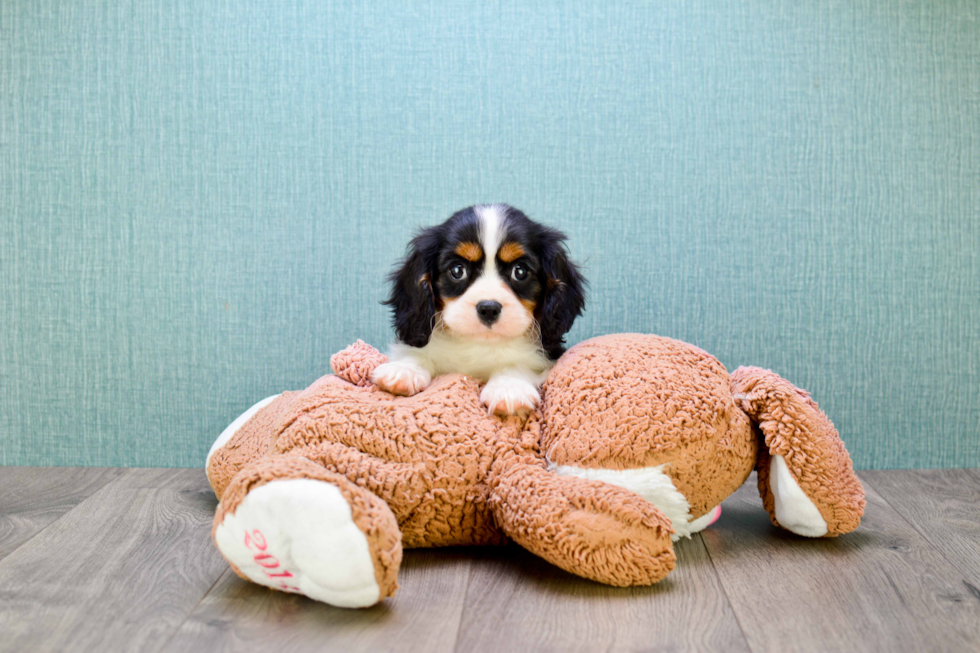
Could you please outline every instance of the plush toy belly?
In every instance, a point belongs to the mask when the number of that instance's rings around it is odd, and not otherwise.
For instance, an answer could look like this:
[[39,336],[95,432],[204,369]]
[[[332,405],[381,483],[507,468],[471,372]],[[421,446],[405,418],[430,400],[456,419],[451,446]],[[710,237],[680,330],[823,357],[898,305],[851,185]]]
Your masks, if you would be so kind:
[[[733,399],[729,374],[718,360],[691,344],[665,338],[624,334],[593,339],[574,346],[558,361],[544,390],[542,449],[556,473],[592,478],[631,489],[650,501],[670,518],[675,530],[674,539],[689,536],[712,521],[710,516],[724,499],[744,483],[758,461],[759,439],[749,420]],[[601,377],[601,385],[587,380]]]

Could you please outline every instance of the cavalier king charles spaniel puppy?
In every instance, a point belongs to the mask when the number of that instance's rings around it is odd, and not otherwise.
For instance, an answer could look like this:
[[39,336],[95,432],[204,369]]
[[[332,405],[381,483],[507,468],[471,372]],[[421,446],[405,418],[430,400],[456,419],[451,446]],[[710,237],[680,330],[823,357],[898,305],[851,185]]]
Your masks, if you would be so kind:
[[411,241],[405,258],[391,276],[392,290],[386,304],[392,308],[394,327],[398,342],[392,346],[388,363],[376,367],[370,378],[380,388],[396,395],[414,395],[428,386],[433,376],[455,372],[467,374],[486,383],[480,397],[490,412],[500,415],[522,414],[534,409],[540,400],[539,388],[555,359],[564,352],[564,337],[584,308],[586,281],[568,256],[563,233],[534,222],[516,208],[499,205],[478,205],[458,211],[443,224],[423,230]]

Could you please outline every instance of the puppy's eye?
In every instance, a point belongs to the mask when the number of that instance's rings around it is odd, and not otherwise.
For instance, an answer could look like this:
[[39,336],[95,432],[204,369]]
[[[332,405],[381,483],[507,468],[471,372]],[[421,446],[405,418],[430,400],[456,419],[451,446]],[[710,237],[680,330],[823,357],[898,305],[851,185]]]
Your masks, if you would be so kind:
[[512,270],[511,276],[514,280],[519,281],[525,281],[528,277],[528,272],[523,266],[519,265],[515,265]]
[[466,274],[466,268],[460,264],[455,264],[449,271],[450,275],[454,280],[459,281],[465,278]]

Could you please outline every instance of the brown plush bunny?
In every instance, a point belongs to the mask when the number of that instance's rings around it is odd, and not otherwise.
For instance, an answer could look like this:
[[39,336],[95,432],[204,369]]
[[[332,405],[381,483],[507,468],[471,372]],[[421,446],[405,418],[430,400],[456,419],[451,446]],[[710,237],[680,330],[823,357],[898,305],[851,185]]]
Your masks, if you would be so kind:
[[545,383],[540,410],[526,417],[489,415],[480,401],[480,383],[466,375],[443,375],[415,397],[395,397],[370,384],[369,372],[386,358],[360,340],[331,359],[336,374],[325,376],[303,391],[284,393],[259,403],[231,424],[213,446],[206,467],[219,503],[212,528],[216,545],[238,574],[257,583],[345,607],[366,607],[394,594],[403,548],[516,542],[546,560],[577,575],[616,586],[655,584],[675,566],[672,540],[699,531],[718,517],[719,505],[757,468],[761,496],[774,524],[805,536],[835,536],[857,528],[865,504],[863,490],[836,430],[807,394],[773,373],[757,368],[740,368],[730,377],[719,361],[690,344],[650,335],[625,334],[594,338],[572,348],[559,359]]

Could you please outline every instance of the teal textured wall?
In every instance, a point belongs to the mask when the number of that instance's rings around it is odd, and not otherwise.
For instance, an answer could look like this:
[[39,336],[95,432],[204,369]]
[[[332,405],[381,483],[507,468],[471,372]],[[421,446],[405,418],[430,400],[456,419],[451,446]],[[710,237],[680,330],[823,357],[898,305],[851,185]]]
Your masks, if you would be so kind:
[[767,1],[444,3],[257,0],[172,2],[9,0],[0,4],[0,464],[199,466],[217,433],[251,402],[283,389],[302,387],[328,370],[329,354],[359,337],[380,345],[390,341],[382,280],[413,230],[477,201],[506,201],[566,231],[592,282],[591,302],[570,339],[621,331],[653,332],[697,343],[728,365],[765,365],[809,390],[838,426],[859,468],[980,466],[980,4],[972,0],[805,2]]

